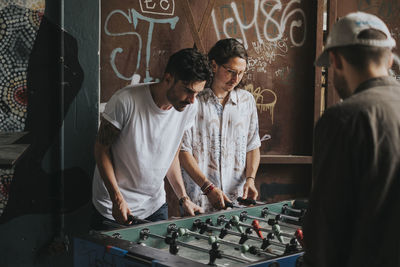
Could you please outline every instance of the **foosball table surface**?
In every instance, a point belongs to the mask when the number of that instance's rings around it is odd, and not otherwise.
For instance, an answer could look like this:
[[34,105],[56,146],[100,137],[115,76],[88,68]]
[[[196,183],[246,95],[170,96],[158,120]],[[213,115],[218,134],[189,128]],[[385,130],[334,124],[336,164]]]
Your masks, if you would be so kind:
[[75,239],[74,246],[74,260],[75,266],[108,266],[98,264],[102,261],[113,266],[203,266],[212,264],[218,266],[300,266],[302,252],[301,241],[296,236],[301,231],[300,227],[303,210],[293,209],[291,200],[283,202],[231,209],[208,214],[203,214],[195,216],[118,228],[112,231],[98,232],[93,233],[89,236]]

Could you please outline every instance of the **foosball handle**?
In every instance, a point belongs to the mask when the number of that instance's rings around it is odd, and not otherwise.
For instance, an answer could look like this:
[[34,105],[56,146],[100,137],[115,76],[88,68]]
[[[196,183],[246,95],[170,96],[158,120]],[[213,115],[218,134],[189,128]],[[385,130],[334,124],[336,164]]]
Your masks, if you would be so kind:
[[137,217],[130,214],[127,216],[128,218],[127,224],[128,226],[131,221],[132,223],[133,224],[140,224],[149,223],[150,221],[142,219],[140,219]]
[[256,200],[248,198],[245,199],[241,197],[238,197],[237,200],[240,204],[249,205],[254,205],[256,204]]
[[233,203],[231,202],[225,202],[225,207],[228,208],[233,208]]

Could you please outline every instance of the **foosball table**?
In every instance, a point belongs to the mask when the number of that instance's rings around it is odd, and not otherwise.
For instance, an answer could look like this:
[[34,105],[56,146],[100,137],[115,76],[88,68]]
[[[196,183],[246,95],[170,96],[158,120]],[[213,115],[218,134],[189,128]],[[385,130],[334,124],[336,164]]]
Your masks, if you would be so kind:
[[169,266],[180,267],[213,265],[217,266],[302,266],[302,244],[303,238],[300,225],[305,209],[296,207],[291,200],[272,204],[261,204],[250,207],[238,207],[218,212],[157,222],[117,228],[111,231],[99,232],[94,232],[87,236],[74,238],[74,266]]

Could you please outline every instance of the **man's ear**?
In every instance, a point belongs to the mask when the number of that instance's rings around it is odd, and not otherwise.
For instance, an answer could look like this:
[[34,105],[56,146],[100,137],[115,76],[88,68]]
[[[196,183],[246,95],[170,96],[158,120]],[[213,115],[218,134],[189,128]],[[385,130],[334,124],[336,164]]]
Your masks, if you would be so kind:
[[387,69],[390,69],[392,67],[394,60],[394,58],[393,53],[390,53],[390,57],[387,63]]
[[212,72],[215,73],[217,68],[217,62],[216,64],[215,60],[211,60],[211,62]]
[[337,53],[333,52],[334,51],[329,51],[329,59],[330,57],[331,66],[339,70],[341,70],[343,67],[342,57]]
[[172,85],[174,81],[174,77],[169,73],[165,73],[163,79],[163,81],[167,83],[167,85]]

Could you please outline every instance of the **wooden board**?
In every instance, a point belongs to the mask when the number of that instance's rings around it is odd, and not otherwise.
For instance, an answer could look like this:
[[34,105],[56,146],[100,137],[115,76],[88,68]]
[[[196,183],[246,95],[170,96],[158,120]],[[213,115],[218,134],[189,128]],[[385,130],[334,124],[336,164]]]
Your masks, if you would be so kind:
[[0,145],[6,145],[15,143],[15,142],[23,137],[29,133],[27,132],[0,132]]
[[0,145],[0,167],[5,168],[10,168],[16,164],[16,163],[21,157],[29,146],[28,144],[11,144],[7,145]]

